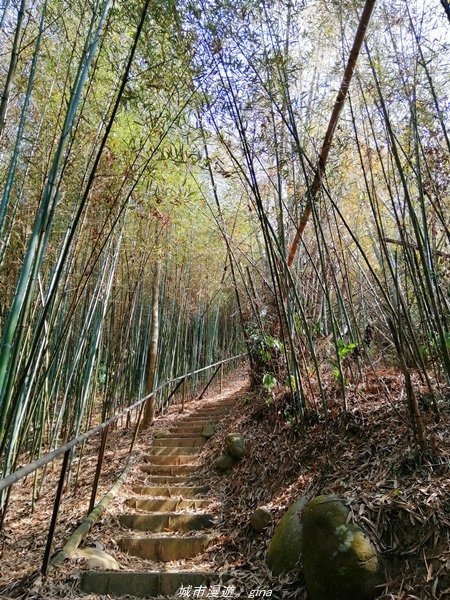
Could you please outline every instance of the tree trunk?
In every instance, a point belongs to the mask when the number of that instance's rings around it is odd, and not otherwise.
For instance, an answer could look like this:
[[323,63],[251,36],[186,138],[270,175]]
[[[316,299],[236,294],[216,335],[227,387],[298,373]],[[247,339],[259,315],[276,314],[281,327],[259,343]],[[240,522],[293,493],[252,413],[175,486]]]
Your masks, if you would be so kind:
[[447,16],[449,21],[450,21],[450,4],[448,0],[441,0],[441,3]]
[[366,0],[365,6],[361,15],[358,27],[340,87],[329,122],[318,161],[313,181],[308,191],[307,200],[305,208],[289,251],[288,260],[288,265],[291,266],[295,258],[298,246],[302,238],[303,233],[312,211],[313,203],[321,187],[326,164],[339,117],[348,93],[349,88],[359,54],[376,0]]
[[9,96],[12,83],[17,64],[19,52],[19,46],[26,7],[26,0],[22,0],[19,9],[17,22],[14,40],[11,55],[9,67],[3,92],[1,97],[0,106],[0,136],[1,138],[6,119],[6,113]]
[[[159,335],[159,293],[161,274],[161,260],[159,257],[155,266],[155,270],[152,293],[152,310],[151,333],[148,358],[147,379],[147,385],[146,389],[148,395],[154,390],[155,377],[156,373]],[[151,395],[145,406],[142,427],[144,429],[148,428],[154,422],[155,402],[155,398]]]

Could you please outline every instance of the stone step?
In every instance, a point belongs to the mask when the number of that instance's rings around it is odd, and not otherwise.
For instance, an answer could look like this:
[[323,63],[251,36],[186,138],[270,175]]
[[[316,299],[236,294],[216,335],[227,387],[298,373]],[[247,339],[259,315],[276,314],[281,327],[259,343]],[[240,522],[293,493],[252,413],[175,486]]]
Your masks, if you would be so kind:
[[207,407],[208,406],[199,407],[196,409],[192,407],[191,409],[191,413],[189,414],[212,414],[219,413],[223,414],[229,412],[229,411],[231,407],[229,407],[221,405],[215,405],[217,406],[213,406]]
[[143,559],[167,562],[195,557],[206,550],[213,540],[212,536],[204,535],[197,535],[195,536],[166,536],[144,537],[123,537],[118,540],[118,544],[121,549],[132,555]]
[[176,423],[170,427],[167,432],[162,434],[157,437],[166,437],[170,433],[171,436],[174,437],[174,432],[179,431],[183,431],[192,435],[196,433],[200,434],[207,425],[217,425],[218,421],[206,421],[203,423],[194,423],[193,425],[186,423]]
[[209,491],[209,486],[172,486],[137,486],[133,488],[133,492],[137,494],[155,497],[178,498],[176,497],[190,498],[203,495]]
[[218,420],[207,420],[199,422],[198,421],[190,423],[188,422],[177,422],[169,427],[169,431],[173,431],[177,429],[197,429],[201,430],[207,425],[213,424],[217,424]]
[[177,456],[169,455],[144,455],[144,461],[149,464],[168,465],[178,465],[192,463],[195,459],[193,456],[188,454],[189,455],[175,455]]
[[169,455],[173,456],[180,455],[188,455],[186,454],[194,455],[200,452],[200,447],[190,447],[186,446],[180,447],[167,447],[161,446],[157,447],[153,446],[148,452],[152,455]]
[[198,406],[197,410],[213,410],[217,409],[230,408],[236,405],[236,401],[231,401],[225,400],[227,401],[218,401],[214,403],[208,404],[204,404],[200,403]]
[[209,418],[207,419],[197,419],[178,421],[173,423],[170,427],[199,427],[204,426],[209,423],[216,423],[220,421],[220,418]]
[[[209,426],[209,425],[198,427],[179,427],[175,428],[170,432],[173,437],[184,437],[188,436],[203,437],[203,432],[205,428]],[[215,425],[212,426],[216,427]]]
[[80,587],[83,592],[92,594],[122,596],[127,595],[137,597],[150,597],[169,596],[174,597],[182,585],[184,589],[192,589],[207,586],[218,579],[218,574],[213,572],[162,571],[129,572],[117,571],[85,571],[81,573]]
[[158,513],[148,514],[143,515],[137,514],[122,514],[119,518],[120,524],[130,529],[151,532],[176,531],[195,531],[212,528],[215,524],[214,515],[207,513],[198,513],[194,514],[171,512],[162,512]]
[[190,475],[183,476],[169,475],[152,475],[145,478],[145,483],[155,485],[167,484],[176,485],[194,485],[194,483],[197,478],[194,474]]
[[175,430],[165,433],[156,439],[160,439],[164,440],[176,438],[177,439],[195,438],[199,438],[203,439],[202,434],[204,428],[203,425],[200,429],[194,430],[184,427],[180,430]]
[[176,424],[190,425],[197,424],[202,424],[210,422],[219,420],[224,417],[217,415],[211,415],[207,416],[194,416],[180,420],[176,421]]
[[191,415],[201,415],[222,414],[226,414],[230,412],[231,408],[232,407],[221,406],[217,406],[219,407],[206,408],[208,407],[201,407],[196,410],[194,409],[189,413],[189,417]]
[[180,510],[199,509],[204,508],[212,503],[210,499],[177,499],[165,498],[147,499],[136,497],[133,498],[128,498],[125,502],[126,506],[133,509],[158,512],[159,511],[166,511],[171,512]]
[[141,471],[153,475],[182,475],[191,474],[199,470],[200,465],[194,464],[183,464],[181,465],[141,465]]
[[195,420],[201,420],[215,418],[221,418],[227,413],[224,411],[212,411],[208,412],[192,412],[188,414],[181,415],[180,420],[184,421]]
[[206,417],[220,417],[220,418],[229,413],[229,410],[224,410],[220,409],[218,410],[203,410],[193,413],[191,413],[201,418]]
[[167,447],[172,446],[183,447],[181,446],[196,447],[202,447],[205,443],[205,439],[201,437],[191,437],[193,436],[185,437],[172,437],[172,435],[168,434],[167,437],[159,437],[153,441],[154,446],[163,446]]

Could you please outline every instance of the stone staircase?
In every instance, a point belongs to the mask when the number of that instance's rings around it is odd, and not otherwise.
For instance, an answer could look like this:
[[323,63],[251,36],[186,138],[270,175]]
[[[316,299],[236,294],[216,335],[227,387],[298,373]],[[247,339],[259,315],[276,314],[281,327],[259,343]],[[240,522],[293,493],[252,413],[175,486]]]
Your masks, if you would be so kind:
[[83,592],[104,595],[146,597],[175,597],[180,587],[197,589],[217,583],[219,575],[215,570],[180,569],[178,562],[175,569],[170,565],[174,561],[186,561],[202,554],[218,535],[218,518],[208,509],[213,499],[208,494],[209,488],[201,484],[198,475],[199,468],[198,455],[207,440],[202,435],[205,425],[218,422],[230,409],[235,400],[226,397],[212,404],[199,408],[196,412],[181,418],[166,432],[161,433],[155,438],[149,454],[144,456],[140,469],[147,475],[145,484],[133,487],[133,497],[126,498],[125,505],[131,511],[120,515],[119,520],[124,532],[117,541],[119,548],[130,555],[156,562],[158,568],[147,571],[85,571],[81,574],[80,585]]

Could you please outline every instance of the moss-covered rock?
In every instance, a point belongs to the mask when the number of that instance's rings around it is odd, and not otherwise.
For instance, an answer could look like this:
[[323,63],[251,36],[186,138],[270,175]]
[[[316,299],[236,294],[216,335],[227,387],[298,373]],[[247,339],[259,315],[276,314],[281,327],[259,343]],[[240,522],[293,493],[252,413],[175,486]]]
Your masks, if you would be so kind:
[[252,527],[255,531],[259,533],[263,531],[270,525],[271,521],[271,513],[269,509],[265,506],[261,506],[256,509],[252,514],[250,518],[250,523]]
[[204,426],[201,436],[207,439],[211,438],[215,435],[216,431],[216,426],[212,423],[208,423]]
[[299,497],[288,509],[282,517],[277,525],[275,530],[267,552],[266,561],[272,572],[276,575],[286,572],[291,572],[298,568],[298,564],[301,554],[302,527],[301,514],[307,503],[306,497]]
[[228,451],[231,456],[237,459],[241,459],[246,453],[246,443],[244,438],[241,434],[235,433],[229,433],[225,439],[225,444]]
[[232,467],[234,462],[232,457],[227,454],[223,454],[217,458],[214,464],[215,469],[223,473],[229,471]]
[[373,600],[382,591],[376,587],[383,583],[384,577],[381,561],[375,548],[368,537],[360,528],[347,523],[348,510],[336,496],[318,496],[307,505],[303,513],[302,555],[305,581],[310,600]]

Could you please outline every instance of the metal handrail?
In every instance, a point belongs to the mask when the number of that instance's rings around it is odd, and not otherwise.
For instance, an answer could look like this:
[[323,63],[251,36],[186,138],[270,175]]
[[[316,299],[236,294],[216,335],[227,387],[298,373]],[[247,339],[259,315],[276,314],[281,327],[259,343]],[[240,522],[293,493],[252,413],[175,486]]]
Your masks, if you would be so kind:
[[167,386],[174,383],[207,370],[237,359],[242,358],[246,354],[241,354],[215,363],[167,381],[126,409],[56,449],[46,454],[37,460],[24,466],[0,480],[0,492],[8,488],[12,485],[38,469],[48,464],[61,455],[108,427],[119,419],[138,407]]

